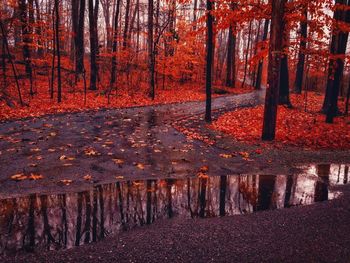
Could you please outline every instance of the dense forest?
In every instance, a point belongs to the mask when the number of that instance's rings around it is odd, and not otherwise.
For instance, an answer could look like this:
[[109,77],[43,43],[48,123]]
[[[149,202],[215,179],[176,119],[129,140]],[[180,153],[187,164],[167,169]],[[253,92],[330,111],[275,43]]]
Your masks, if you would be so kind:
[[[304,91],[305,110],[308,92],[317,92],[325,95],[319,110],[326,115],[325,121],[331,124],[336,116],[348,113],[350,95],[347,50],[350,14],[350,1],[342,0],[292,1],[284,0],[268,1],[260,0],[238,1],[166,0],[142,0],[9,0],[1,2],[1,85],[0,92],[2,119],[40,115],[45,113],[86,108],[117,107],[206,99],[206,120],[211,122],[211,96],[230,93],[245,93],[267,87],[262,138],[268,140],[274,139],[278,104],[293,108],[289,93],[300,94]],[[340,99],[342,108],[337,107]]]

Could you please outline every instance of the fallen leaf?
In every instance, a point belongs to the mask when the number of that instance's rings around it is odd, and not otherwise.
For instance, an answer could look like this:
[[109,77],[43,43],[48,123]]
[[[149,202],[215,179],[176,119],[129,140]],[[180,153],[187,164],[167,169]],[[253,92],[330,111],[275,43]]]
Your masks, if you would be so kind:
[[28,178],[31,180],[39,180],[44,178],[43,175],[39,174],[31,173],[31,174]]
[[18,174],[13,175],[12,174],[11,179],[15,181],[20,181],[24,180],[28,178],[29,177],[23,174],[25,173],[20,173]]

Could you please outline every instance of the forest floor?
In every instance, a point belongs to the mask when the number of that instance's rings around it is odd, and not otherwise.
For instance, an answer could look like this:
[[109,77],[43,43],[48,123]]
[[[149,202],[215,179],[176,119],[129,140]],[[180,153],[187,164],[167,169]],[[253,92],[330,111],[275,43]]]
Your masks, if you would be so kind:
[[151,225],[138,228],[125,232],[121,232],[117,237],[113,235],[99,242],[66,250],[56,251],[42,251],[34,253],[0,258],[1,262],[133,262],[345,262],[350,262],[350,187],[342,186],[338,189],[344,193],[340,198],[307,206],[261,212],[251,214],[217,218],[201,219],[183,219],[161,220]]

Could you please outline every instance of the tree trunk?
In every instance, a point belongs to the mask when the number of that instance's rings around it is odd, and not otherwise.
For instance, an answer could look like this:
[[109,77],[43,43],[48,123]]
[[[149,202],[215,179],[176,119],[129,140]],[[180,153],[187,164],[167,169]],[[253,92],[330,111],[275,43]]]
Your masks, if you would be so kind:
[[266,92],[264,115],[262,137],[263,140],[275,140],[275,134],[277,118],[277,108],[279,97],[280,72],[281,70],[281,60],[283,40],[283,28],[285,4],[288,0],[277,0],[272,2],[271,34],[270,38],[269,51],[268,80],[268,86]]
[[[261,89],[262,74],[263,68],[263,64],[264,60],[263,59],[259,61],[258,67],[256,80],[255,85],[255,89]],[[265,19],[264,27],[264,31],[262,41],[266,41],[267,40],[269,25],[270,20],[269,19]]]
[[[97,90],[96,81],[97,83],[97,75],[98,73],[96,57],[97,55],[97,48],[98,50],[96,37],[97,35],[97,31],[96,33],[97,25],[96,27],[97,21],[95,15],[95,11],[93,3],[93,0],[89,0],[88,2],[89,10],[89,19],[90,39],[90,71],[91,69],[90,76],[90,85],[89,89],[92,90]],[[98,0],[96,0],[95,4],[95,8],[98,8]]]
[[286,21],[284,20],[282,24],[282,29],[283,39],[282,41],[283,55],[281,59],[280,83],[279,86],[279,105],[285,105],[289,107],[291,107],[291,105],[289,93],[289,76],[288,55],[288,51],[290,39],[290,34],[289,30],[286,30]]
[[[339,110],[338,107],[338,99],[340,86],[343,75],[344,63],[344,59],[339,57],[335,59],[333,58],[330,59],[329,64],[327,84],[326,94],[323,106],[323,111],[327,113],[326,119],[326,123],[333,123],[333,119],[337,114]],[[345,54],[347,45],[348,38],[349,32],[338,32],[337,34],[332,36],[331,49],[331,55],[341,55]],[[337,9],[334,14],[335,20],[350,23],[350,10],[346,11]],[[350,1],[342,0],[337,0],[335,4],[341,4],[350,6]]]
[[214,41],[213,34],[213,21],[214,19],[212,13],[211,13],[213,9],[213,3],[211,0],[207,0],[207,18],[206,23],[207,27],[206,54],[206,109],[205,118],[206,122],[211,122],[211,101],[212,79],[212,75],[213,55],[214,51],[213,42]]
[[302,19],[305,19],[300,22],[300,44],[298,58],[297,69],[295,81],[294,88],[295,93],[300,94],[301,94],[302,90],[302,86],[304,74],[305,58],[305,53],[307,45],[307,19],[308,15],[307,8],[307,4],[306,4],[303,11],[304,18]]
[[[226,77],[226,86],[229,87],[234,87],[236,82],[232,80],[235,79],[235,71],[232,69],[235,69],[235,48],[236,38],[235,33],[236,35],[235,29],[235,25],[231,22],[229,29],[228,38],[227,58]],[[233,4],[231,6],[231,10],[234,11],[237,5]]]
[[23,58],[25,62],[25,69],[26,73],[30,80],[30,90],[29,92],[31,96],[34,94],[32,84],[32,74],[31,57],[30,50],[29,46],[31,41],[30,36],[30,27],[27,15],[27,7],[26,0],[19,0],[19,4],[20,16],[22,32],[22,38],[23,46],[22,48]]
[[153,51],[154,53],[153,47],[154,43],[153,36],[153,15],[154,11],[153,0],[148,0],[148,57],[149,77],[149,95],[152,100],[154,99],[155,95],[155,90],[154,67],[155,67],[154,62],[154,56]]
[[59,26],[60,22],[59,9],[59,0],[55,0],[55,7],[56,19],[55,24],[56,38],[56,42],[57,60],[57,79],[58,83],[57,88],[57,99],[58,103],[60,103],[62,99],[61,90],[61,67],[60,48],[60,41]]
[[84,26],[85,6],[85,0],[80,0],[79,7],[79,17],[75,35],[75,40],[76,64],[76,74],[82,74],[85,69],[84,68]]
[[120,7],[121,0],[117,0],[117,5],[115,13],[114,22],[114,26],[113,45],[112,50],[113,54],[112,59],[111,80],[110,81],[110,92],[111,92],[116,81],[117,62],[116,51],[117,53],[118,37],[118,21],[119,17]]

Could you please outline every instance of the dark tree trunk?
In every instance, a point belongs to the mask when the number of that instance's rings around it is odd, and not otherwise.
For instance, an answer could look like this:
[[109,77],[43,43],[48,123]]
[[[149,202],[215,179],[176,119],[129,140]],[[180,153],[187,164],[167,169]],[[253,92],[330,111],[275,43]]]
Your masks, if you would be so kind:
[[76,74],[82,74],[85,69],[84,68],[84,26],[85,8],[85,4],[86,4],[85,0],[80,0],[79,7],[79,14],[78,23],[75,34],[75,38],[76,66]]
[[123,49],[125,50],[128,44],[128,34],[129,22],[130,6],[130,0],[126,0],[125,17],[125,24],[123,36]]
[[290,34],[289,30],[286,30],[286,22],[285,19],[282,23],[282,29],[283,39],[282,41],[283,55],[281,59],[280,81],[279,86],[279,104],[282,105],[286,105],[289,107],[291,107],[289,87],[289,77],[288,56],[288,50],[290,39]]
[[277,108],[279,97],[280,72],[281,68],[281,58],[282,48],[283,28],[282,24],[284,19],[284,13],[286,0],[277,0],[272,2],[271,34],[270,39],[269,55],[268,76],[268,86],[266,92],[263,126],[262,137],[263,140],[274,140],[275,136],[277,117]]
[[94,8],[93,1],[94,0],[90,0],[88,1],[89,11],[89,18],[90,40],[90,85],[89,89],[92,90],[97,90],[97,86],[96,85],[98,72],[97,65],[96,56],[97,58],[97,40],[96,38],[97,34],[96,29],[97,31],[97,21],[95,15],[95,8],[98,8],[98,0],[95,1],[95,6]]
[[71,13],[72,27],[72,31],[71,48],[71,58],[73,61],[76,55],[76,49],[79,48],[75,45],[77,45],[77,36],[79,21],[79,0],[71,0]]
[[[255,85],[255,89],[261,89],[262,74],[263,68],[263,60],[260,60],[258,66],[257,75]],[[269,22],[271,21],[268,19],[266,19],[264,25],[264,31],[262,41],[266,41],[268,36]]]
[[148,57],[149,77],[149,96],[153,101],[155,97],[155,82],[154,75],[155,67],[154,56],[153,51],[154,53],[153,45],[154,47],[153,30],[153,19],[154,7],[153,0],[148,0]]
[[304,74],[305,58],[305,52],[307,45],[307,18],[308,14],[307,9],[307,4],[306,4],[303,11],[304,18],[303,19],[300,23],[300,44],[298,58],[297,69],[295,81],[294,88],[295,93],[300,94],[301,94],[302,90],[302,86]]
[[55,9],[56,19],[55,24],[56,38],[56,42],[57,62],[57,99],[58,103],[60,103],[62,99],[61,84],[61,66],[60,47],[60,41],[59,26],[60,22],[59,11],[59,0],[55,0]]
[[[236,38],[235,34],[236,34],[235,26],[232,21],[229,28],[228,39],[227,59],[226,76],[226,86],[229,87],[234,87],[235,85],[235,54]],[[231,10],[234,11],[237,5],[233,4],[231,6]]]
[[214,19],[212,13],[211,13],[213,9],[213,3],[211,0],[207,0],[207,18],[206,23],[207,27],[206,54],[206,109],[205,118],[206,122],[211,122],[211,99],[212,79],[212,75],[213,55],[214,51],[213,40],[214,42],[213,33],[213,21]]
[[244,74],[242,84],[241,86],[244,87],[246,80],[248,65],[248,58],[250,46],[251,38],[252,25],[252,21],[251,20],[249,24],[248,39],[247,48],[245,57]]
[[220,176],[220,197],[219,212],[220,216],[225,216],[226,212],[225,208],[227,187],[227,176]]
[[110,92],[111,92],[116,81],[117,62],[116,51],[117,53],[118,37],[118,21],[119,17],[120,7],[121,0],[117,0],[117,5],[115,13],[114,22],[114,27],[113,42],[112,53],[113,51],[112,62],[111,76],[110,85]]
[[[328,75],[327,83],[326,94],[323,105],[323,110],[326,114],[326,123],[333,123],[333,119],[337,114],[339,110],[338,107],[338,99],[341,82],[343,76],[344,64],[344,59],[339,57],[335,59],[331,58],[329,62]],[[347,45],[348,38],[349,32],[338,32],[332,36],[331,49],[331,55],[341,55],[345,54]],[[337,9],[334,14],[334,20],[350,23],[350,10],[346,11]],[[341,4],[350,6],[350,1],[342,0],[337,0],[335,4]]]
[[31,57],[30,50],[29,46],[31,41],[30,36],[30,27],[27,12],[27,7],[26,0],[19,0],[19,10],[21,23],[22,33],[22,40],[23,44],[22,48],[23,58],[25,62],[25,69],[26,73],[30,80],[30,90],[29,92],[31,96],[34,94],[32,84],[32,74]]

